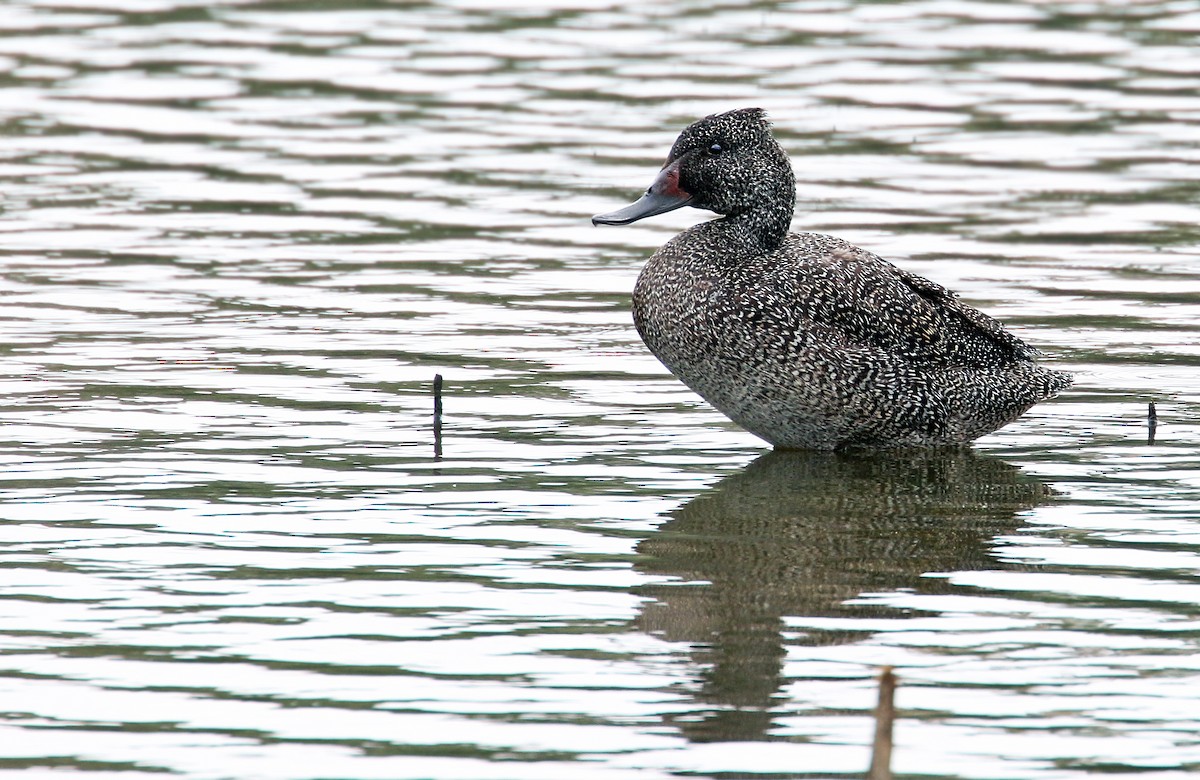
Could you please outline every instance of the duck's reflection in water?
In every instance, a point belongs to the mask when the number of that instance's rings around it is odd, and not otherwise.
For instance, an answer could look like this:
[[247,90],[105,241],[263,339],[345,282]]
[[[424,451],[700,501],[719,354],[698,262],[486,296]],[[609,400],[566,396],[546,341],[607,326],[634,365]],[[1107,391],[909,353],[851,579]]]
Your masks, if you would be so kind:
[[[857,455],[772,452],[677,510],[656,535],[640,543],[640,571],[676,577],[684,583],[649,586],[639,592],[652,596],[639,618],[640,628],[669,639],[696,643],[695,658],[703,672],[697,696],[701,711],[675,724],[691,739],[700,741],[768,739],[774,701],[783,682],[784,616],[902,616],[899,610],[844,603],[863,593],[909,589],[937,593],[953,589],[944,579],[923,577],[927,573],[1003,567],[990,553],[994,538],[1020,527],[1017,512],[1051,499],[1051,490],[1006,462],[966,450]],[[793,642],[838,643],[853,641],[861,631],[816,632]]]

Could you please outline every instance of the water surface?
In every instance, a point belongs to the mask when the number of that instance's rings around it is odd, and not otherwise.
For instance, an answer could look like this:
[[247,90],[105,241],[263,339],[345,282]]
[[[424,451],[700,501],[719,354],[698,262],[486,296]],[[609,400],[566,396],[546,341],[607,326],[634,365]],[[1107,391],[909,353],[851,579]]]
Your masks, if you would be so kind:
[[[895,768],[906,777],[1055,780],[1105,773],[1167,780],[1200,767],[1199,425],[1200,252],[1195,247],[1200,13],[1178,2],[667,2],[627,7],[602,0],[334,4],[168,0],[21,0],[0,9],[0,314],[3,318],[0,534],[0,772],[32,777],[561,779],[703,777],[855,777],[866,768],[878,667],[894,664],[901,678]],[[1074,389],[964,452],[873,456],[772,454],[672,379],[640,344],[627,311],[639,263],[674,232],[705,217],[689,209],[620,229],[591,228],[587,217],[626,203],[648,184],[679,128],[701,115],[750,104],[767,108],[799,174],[796,229],[835,233],[954,289],[1078,375]],[[431,381],[445,376],[444,456],[433,458]],[[1158,403],[1156,443],[1147,444],[1147,402]]]

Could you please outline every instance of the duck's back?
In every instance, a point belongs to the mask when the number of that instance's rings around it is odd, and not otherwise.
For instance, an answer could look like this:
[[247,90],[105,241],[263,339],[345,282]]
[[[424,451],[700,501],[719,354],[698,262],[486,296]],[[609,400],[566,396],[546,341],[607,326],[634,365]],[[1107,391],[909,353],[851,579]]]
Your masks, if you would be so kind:
[[756,251],[717,220],[694,227],[673,239],[646,263],[634,292],[634,321],[650,349],[681,380],[748,430],[780,447],[896,446],[965,442],[997,428],[1071,383],[1068,375],[1035,365],[1035,351],[991,318],[958,300],[950,291],[837,238],[812,233],[791,234],[773,251]]

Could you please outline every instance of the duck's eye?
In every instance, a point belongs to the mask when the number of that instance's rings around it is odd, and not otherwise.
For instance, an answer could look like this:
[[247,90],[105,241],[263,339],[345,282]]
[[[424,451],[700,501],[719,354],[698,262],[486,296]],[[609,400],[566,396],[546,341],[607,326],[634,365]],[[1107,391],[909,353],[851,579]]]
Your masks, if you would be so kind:
[[713,156],[718,156],[724,151],[724,147],[719,143],[712,143],[708,149],[709,154]]

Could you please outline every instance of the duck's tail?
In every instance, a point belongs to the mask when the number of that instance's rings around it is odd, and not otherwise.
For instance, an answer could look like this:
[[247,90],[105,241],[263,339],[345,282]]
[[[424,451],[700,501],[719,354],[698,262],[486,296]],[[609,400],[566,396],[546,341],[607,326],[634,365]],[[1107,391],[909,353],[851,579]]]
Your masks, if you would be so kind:
[[1070,373],[1049,369],[1031,362],[1024,362],[1005,368],[965,370],[960,387],[951,394],[949,429],[952,438],[968,442],[1014,421],[1036,404],[1054,397],[1072,384],[1074,378]]

